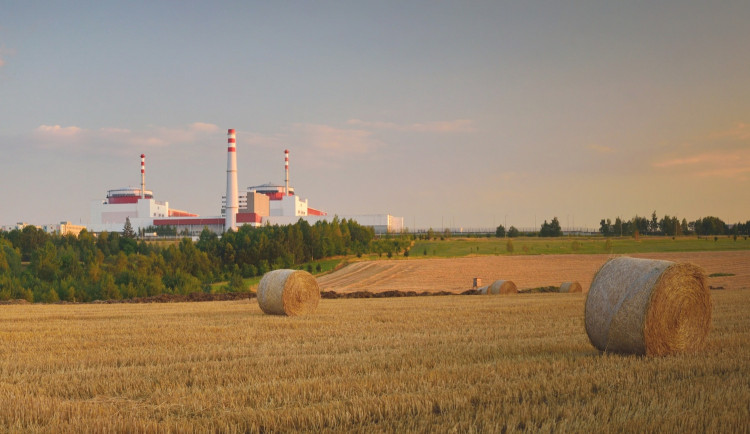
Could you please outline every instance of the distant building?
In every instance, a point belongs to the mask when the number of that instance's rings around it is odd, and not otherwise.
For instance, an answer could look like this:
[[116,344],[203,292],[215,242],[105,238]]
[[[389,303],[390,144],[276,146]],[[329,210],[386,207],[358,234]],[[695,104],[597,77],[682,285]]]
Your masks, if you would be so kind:
[[[226,195],[222,196],[222,204],[219,216],[203,217],[184,211],[171,209],[168,202],[159,202],[154,199],[152,191],[145,189],[145,156],[141,154],[141,188],[123,188],[108,191],[106,199],[93,201],[91,205],[91,222],[88,229],[92,232],[122,232],[127,217],[136,232],[149,227],[170,226],[175,228],[179,234],[199,235],[205,227],[218,234],[224,233],[228,221],[232,226],[250,225],[256,227],[267,224],[276,225],[294,224],[301,218],[312,224],[318,221],[333,219],[327,212],[309,206],[308,200],[297,196],[293,187],[289,186],[289,151],[285,149],[285,185],[280,185],[269,183],[248,187],[246,192],[237,194],[236,200],[231,200],[231,209],[236,211],[235,219],[227,218],[226,212],[227,204]],[[369,214],[367,215],[337,215],[341,219],[353,220],[361,225],[373,227],[376,234],[403,231],[403,218],[384,214]],[[236,193],[236,149],[235,130],[229,129],[228,147],[227,190],[230,196]]]
[[64,221],[56,224],[32,225],[24,222],[20,222],[15,225],[1,227],[0,230],[6,231],[21,230],[28,226],[33,226],[49,234],[70,235],[78,236],[80,232],[87,227],[83,225],[75,225],[67,221]]

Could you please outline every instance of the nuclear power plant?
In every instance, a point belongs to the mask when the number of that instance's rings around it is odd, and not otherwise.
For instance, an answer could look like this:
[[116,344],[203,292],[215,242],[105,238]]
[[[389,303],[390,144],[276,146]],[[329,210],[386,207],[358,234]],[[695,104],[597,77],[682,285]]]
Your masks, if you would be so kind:
[[[302,219],[311,224],[324,220],[331,220],[334,215],[309,206],[308,201],[297,196],[289,183],[289,149],[284,150],[284,184],[269,183],[248,187],[246,191],[241,193],[238,186],[237,143],[235,129],[228,129],[227,137],[226,193],[221,197],[221,213],[217,216],[204,217],[185,211],[170,208],[169,202],[155,201],[153,191],[146,189],[145,172],[145,155],[141,153],[141,189],[131,187],[109,190],[105,199],[91,202],[91,220],[88,228],[89,232],[121,232],[127,218],[136,232],[150,227],[173,226],[179,234],[187,233],[196,237],[205,227],[217,234],[230,230],[237,230],[238,226],[248,225],[252,226],[293,224]],[[386,214],[350,215],[335,213],[341,219],[353,220],[364,226],[371,226],[376,233],[400,232],[403,228],[403,217],[396,217]]]

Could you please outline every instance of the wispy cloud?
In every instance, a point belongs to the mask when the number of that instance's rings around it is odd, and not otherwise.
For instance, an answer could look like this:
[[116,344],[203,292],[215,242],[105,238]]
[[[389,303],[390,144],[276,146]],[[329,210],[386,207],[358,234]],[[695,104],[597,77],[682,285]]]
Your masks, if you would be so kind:
[[345,129],[333,127],[328,125],[314,124],[296,124],[295,129],[301,135],[301,139],[308,143],[315,148],[334,155],[361,154],[366,153],[383,144],[373,137],[373,133],[363,129]]
[[607,146],[595,144],[593,144],[588,146],[588,150],[589,149],[598,153],[605,153],[603,154],[610,153],[614,153],[616,149]]
[[734,125],[728,129],[716,132],[710,136],[711,139],[721,139],[739,141],[750,141],[750,124],[739,122]]
[[0,68],[2,68],[6,64],[5,60],[5,56],[15,54],[15,52],[16,51],[7,49],[5,45],[3,44],[4,45],[0,45]]
[[660,169],[679,170],[690,170],[694,175],[702,177],[721,178],[744,180],[748,179],[750,172],[750,149],[745,149],[741,150],[722,150],[666,159],[653,163],[653,167]]
[[195,122],[189,126],[190,129],[194,131],[201,132],[215,132],[219,131],[219,127],[215,124],[199,122]]
[[186,126],[177,128],[161,127],[152,127],[138,131],[125,128],[113,127],[108,127],[97,129],[88,129],[76,126],[46,125],[41,125],[32,133],[32,141],[35,146],[45,149],[61,149],[102,154],[122,155],[134,151],[146,151],[150,149],[196,144],[219,131],[218,126],[207,123],[197,122]]
[[391,130],[407,132],[434,133],[467,133],[476,131],[475,125],[473,120],[465,119],[461,119],[446,121],[438,121],[422,123],[400,124],[391,122],[373,121],[366,121],[358,119],[350,119],[346,124],[362,128],[368,128],[382,130]]
[[62,127],[59,125],[47,126],[49,125],[42,125],[37,128],[37,132],[42,135],[52,138],[58,137],[62,137],[67,138],[79,135],[84,130],[76,126]]
[[683,172],[693,176],[708,178],[719,178],[745,181],[750,178],[750,124],[739,122],[727,128],[686,141],[672,147],[672,154],[656,157],[651,166],[659,170],[677,173]]

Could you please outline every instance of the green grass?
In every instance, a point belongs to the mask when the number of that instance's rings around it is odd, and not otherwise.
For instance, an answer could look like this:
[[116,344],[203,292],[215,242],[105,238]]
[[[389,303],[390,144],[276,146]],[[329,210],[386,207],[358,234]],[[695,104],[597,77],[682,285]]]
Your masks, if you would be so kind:
[[639,241],[631,238],[574,237],[548,238],[523,237],[510,239],[511,238],[457,238],[441,241],[416,241],[410,252],[412,258],[437,257],[458,257],[472,255],[509,255],[505,245],[509,239],[513,241],[513,255],[564,254],[620,254],[666,252],[750,250],[750,241],[740,237],[736,241],[729,237],[720,237],[715,241],[713,237],[699,239],[695,237],[641,237]]
[[[313,275],[321,275],[332,271],[336,268],[347,260],[339,257],[339,258],[328,259],[319,261],[315,261],[311,263]],[[256,288],[263,276],[256,276],[243,279],[246,287],[251,289]],[[228,281],[221,281],[210,284],[212,292],[223,293],[223,287],[227,285]],[[307,263],[293,267],[300,270],[308,271]],[[321,270],[317,272],[317,265],[320,265]]]
[[726,277],[735,276],[735,274],[731,273],[723,273],[719,272],[721,273],[713,273],[708,276],[709,277]]

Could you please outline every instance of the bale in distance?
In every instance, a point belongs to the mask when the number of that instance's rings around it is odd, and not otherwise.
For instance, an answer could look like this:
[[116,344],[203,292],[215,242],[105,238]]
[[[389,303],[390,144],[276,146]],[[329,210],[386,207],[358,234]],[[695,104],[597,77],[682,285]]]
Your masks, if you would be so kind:
[[560,293],[581,293],[582,291],[582,287],[580,283],[576,281],[574,282],[563,282],[560,287],[559,290]]
[[321,296],[318,284],[314,277],[306,271],[286,269],[281,269],[265,273],[258,285],[257,295],[258,303],[265,314],[294,316],[313,313],[317,307]]
[[585,307],[585,328],[591,342],[598,350],[630,354],[663,356],[672,354],[697,352],[703,348],[710,328],[712,303],[703,269],[691,264],[679,264],[667,261],[619,257],[606,262],[595,276],[588,292]]
[[479,288],[481,294],[514,294],[518,292],[517,288],[514,282],[507,280],[498,280],[485,287]]

